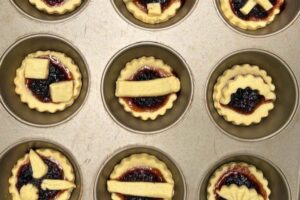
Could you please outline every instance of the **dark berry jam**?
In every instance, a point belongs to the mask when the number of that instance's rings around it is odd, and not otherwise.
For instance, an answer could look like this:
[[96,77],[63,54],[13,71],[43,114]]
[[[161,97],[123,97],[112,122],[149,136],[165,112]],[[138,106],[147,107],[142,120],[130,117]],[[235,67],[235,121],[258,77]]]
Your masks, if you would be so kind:
[[[134,168],[124,173],[119,179],[119,181],[130,182],[156,182],[161,183],[165,182],[165,180],[159,170],[151,168]],[[125,200],[160,200],[162,199],[155,198],[143,197],[133,196],[119,195]]]
[[[166,96],[149,97],[145,97],[127,98],[123,98],[132,109],[138,112],[143,112],[147,111],[148,112],[152,112],[157,110],[161,107],[164,106],[167,101],[169,97],[169,95],[164,95]],[[143,81],[166,77],[166,72],[150,67],[146,66],[140,70],[135,74],[133,76],[130,80],[135,81]]]
[[39,197],[38,200],[51,200],[55,198],[62,191],[52,190],[42,190],[41,188],[41,184],[44,179],[59,179],[63,180],[64,178],[64,174],[61,168],[54,162],[46,158],[42,158],[44,162],[48,167],[48,171],[47,174],[40,179],[37,179],[33,178],[33,174],[32,169],[30,163],[28,163],[22,166],[19,170],[18,174],[18,178],[16,186],[19,192],[23,186],[27,184],[31,184],[38,188],[39,190],[39,194],[38,192]]
[[264,102],[265,102],[265,100],[264,96],[260,95],[258,91],[256,90],[252,90],[252,89],[248,87],[244,89],[240,89],[240,87],[235,93],[231,95],[231,100],[227,106],[233,109],[238,112],[242,113],[243,114],[249,114],[253,113],[258,106]]
[[258,4],[251,10],[249,14],[245,15],[239,10],[244,7],[244,5],[249,1],[247,0],[231,0],[231,7],[234,13],[240,18],[244,20],[255,20],[253,21],[259,20],[263,20],[269,17],[270,13],[273,12],[274,8],[279,2],[279,0],[269,0],[270,2],[274,7],[268,11],[266,11],[263,7]]
[[217,183],[215,188],[215,192],[217,199],[218,200],[225,200],[217,194],[216,191],[219,191],[224,185],[229,186],[232,184],[234,184],[238,186],[245,186],[250,189],[254,189],[258,192],[257,193],[261,195],[265,198],[267,195],[261,183],[257,180],[255,176],[251,174],[250,170],[246,167],[241,166],[237,166],[224,174],[222,176]]
[[52,102],[50,94],[50,87],[49,89],[50,84],[57,82],[63,81],[72,80],[72,76],[70,72],[56,59],[52,57],[42,57],[45,59],[49,59],[50,61],[49,70],[49,74],[47,79],[26,79],[26,84],[29,89],[38,100],[45,103]]
[[45,3],[50,6],[57,6],[61,5],[64,1],[65,0],[44,0]]
[[147,12],[147,4],[152,3],[160,3],[162,8],[162,10],[166,10],[175,0],[134,0],[133,2],[141,9],[145,12]]

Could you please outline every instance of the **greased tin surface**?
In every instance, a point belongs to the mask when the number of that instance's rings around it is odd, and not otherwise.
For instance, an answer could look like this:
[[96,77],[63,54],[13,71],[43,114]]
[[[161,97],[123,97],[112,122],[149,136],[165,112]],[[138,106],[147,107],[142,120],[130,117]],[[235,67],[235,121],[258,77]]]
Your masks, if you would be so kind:
[[[86,99],[78,111],[69,119],[58,125],[44,128],[24,124],[6,111],[5,106],[0,106],[0,152],[22,140],[29,140],[38,138],[57,142],[72,153],[81,169],[82,200],[94,200],[95,178],[108,159],[121,149],[130,146],[139,146],[144,145],[157,148],[168,155],[182,172],[186,186],[186,199],[190,200],[203,199],[202,188],[207,176],[217,164],[231,157],[242,160],[251,155],[270,163],[260,168],[260,161],[254,161],[258,168],[276,170],[267,173],[271,180],[282,180],[275,183],[284,183],[285,193],[284,198],[295,200],[299,198],[300,144],[300,114],[298,108],[298,94],[299,90],[297,83],[300,79],[300,18],[296,19],[286,30],[264,37],[249,37],[233,30],[226,25],[220,17],[215,6],[217,2],[200,0],[194,4],[193,12],[184,19],[170,28],[158,31],[145,30],[132,25],[118,15],[111,1],[106,0],[86,1],[79,13],[65,20],[53,23],[32,19],[19,12],[10,1],[0,1],[0,54],[4,55],[9,47],[22,38],[36,34],[41,35],[49,34],[61,38],[71,45],[75,51],[82,57],[82,62],[86,62],[86,74],[88,78]],[[182,57],[191,71],[194,89],[190,105],[183,117],[174,125],[163,131],[156,134],[140,134],[131,132],[114,121],[106,110],[101,95],[101,86],[102,76],[108,63],[113,56],[122,49],[138,42],[148,42],[150,41],[169,47]],[[206,87],[213,69],[225,58],[232,53],[249,48],[266,51],[279,57],[290,69],[292,79],[295,78],[295,96],[290,96],[294,102],[288,125],[277,134],[257,140],[241,140],[230,136],[217,127],[207,108]],[[1,84],[1,91],[14,93],[12,79],[9,87],[5,87]],[[293,1],[294,9],[299,9],[299,3]],[[289,98],[285,96],[286,105],[291,107]],[[280,83],[280,75],[275,80]],[[281,102],[281,106],[285,106],[285,102]],[[6,76],[1,72],[0,77]],[[1,179],[1,184],[6,181]],[[245,155],[240,157],[235,155]]]

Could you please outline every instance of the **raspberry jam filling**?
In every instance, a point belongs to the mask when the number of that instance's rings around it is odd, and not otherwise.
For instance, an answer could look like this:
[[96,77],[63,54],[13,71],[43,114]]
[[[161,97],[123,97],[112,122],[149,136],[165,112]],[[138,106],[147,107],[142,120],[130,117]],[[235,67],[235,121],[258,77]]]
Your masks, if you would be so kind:
[[163,11],[167,9],[175,0],[134,0],[133,2],[142,10],[145,12],[147,12],[147,4],[152,3],[160,3],[161,5],[161,7]]
[[231,100],[227,106],[237,112],[244,114],[252,114],[258,106],[265,102],[265,97],[259,94],[260,93],[256,90],[252,90],[252,89],[248,87],[244,89],[240,89],[240,87],[235,93],[231,95]]
[[[130,170],[129,170],[122,175],[119,179],[119,181],[130,182],[150,182],[163,183],[166,181],[165,180],[159,170],[152,168],[134,168]],[[121,196],[123,200],[162,200],[157,198],[142,197],[134,196],[120,195],[119,193],[119,196]]]
[[273,6],[273,8],[268,11],[266,11],[263,7],[258,4],[251,10],[249,14],[245,15],[239,10],[244,7],[244,5],[249,1],[247,0],[230,0],[231,2],[231,7],[234,13],[240,18],[244,20],[248,20],[255,21],[263,20],[269,17],[269,15],[273,12],[274,8],[278,5],[280,0],[269,0],[270,2]]
[[[127,98],[123,98],[132,109],[138,112],[153,112],[164,106],[167,101],[169,97],[169,95],[164,95],[166,96],[149,97],[145,97]],[[133,81],[139,81],[152,80],[154,79],[166,77],[166,73],[161,70],[153,68],[154,67],[145,66],[135,74],[133,76],[130,80]]]
[[46,57],[41,57],[41,58],[50,60],[49,70],[49,74],[47,79],[26,79],[26,84],[28,88],[36,98],[42,102],[47,103],[52,102],[50,94],[50,90],[49,88],[50,84],[57,82],[64,81],[72,80],[72,76],[68,69],[64,67],[64,65],[58,61],[55,57],[45,56]]
[[65,0],[44,0],[45,3],[50,6],[59,6],[64,3]]
[[267,195],[262,185],[250,171],[247,167],[241,166],[236,166],[225,173],[221,176],[217,183],[215,187],[215,191],[216,199],[219,200],[226,200],[218,195],[216,192],[217,191],[221,190],[222,186],[226,185],[227,186],[231,186],[229,185],[234,184],[238,186],[245,186],[250,189],[255,189],[259,195],[260,194],[265,200],[267,196]]
[[42,157],[44,163],[48,166],[48,170],[47,174],[40,179],[37,179],[33,178],[33,172],[30,163],[25,164],[19,169],[17,177],[18,177],[16,187],[20,193],[21,187],[27,184],[31,184],[38,188],[39,192],[38,193],[38,200],[51,200],[55,199],[56,196],[60,194],[61,191],[55,190],[42,190],[41,188],[41,184],[44,179],[58,179],[63,180],[64,176],[64,174],[61,168],[54,162],[49,159]]

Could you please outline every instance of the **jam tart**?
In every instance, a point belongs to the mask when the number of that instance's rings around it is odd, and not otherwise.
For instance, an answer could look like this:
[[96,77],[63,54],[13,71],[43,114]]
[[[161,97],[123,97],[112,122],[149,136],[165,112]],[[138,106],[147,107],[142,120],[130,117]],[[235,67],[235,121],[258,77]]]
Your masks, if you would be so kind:
[[276,100],[275,87],[272,82],[272,78],[268,76],[266,71],[261,69],[257,66],[252,66],[248,64],[236,65],[224,72],[218,79],[213,91],[213,96],[214,106],[219,114],[224,117],[225,120],[231,122],[236,125],[243,125],[248,126],[255,123],[256,124],[261,122],[261,120],[269,115],[269,111],[274,108],[274,101]]
[[71,12],[77,8],[81,3],[82,0],[29,0],[29,2],[33,5],[39,10],[43,11],[49,14],[57,14],[61,15],[67,13],[67,12]]
[[265,178],[262,172],[252,165],[247,164],[242,162],[240,163],[233,162],[231,163],[227,163],[220,167],[214,172],[209,181],[207,191],[207,200],[269,200],[271,192],[268,186],[268,182]]
[[156,24],[164,22],[175,16],[178,9],[182,6],[183,2],[183,0],[123,0],[129,12],[133,14],[135,18],[145,23],[152,24]]
[[59,152],[55,150],[51,149],[37,149],[35,150],[31,149],[28,153],[18,160],[12,170],[12,175],[9,179],[9,192],[11,195],[13,200],[69,200],[72,192],[74,188],[76,188],[75,182],[75,177],[72,166],[66,157]]
[[115,94],[119,99],[119,103],[124,106],[125,111],[130,112],[134,117],[138,117],[145,121],[149,119],[154,120],[160,115],[164,115],[168,109],[172,109],[174,101],[177,99],[177,94],[180,90],[180,81],[173,73],[171,67],[165,64],[162,60],[156,59],[153,57],[140,57],[142,58],[135,59],[125,65],[126,66],[121,72],[117,80]]
[[81,74],[78,67],[71,58],[68,57],[63,53],[51,51],[38,51],[30,54],[22,61],[22,65],[16,71],[16,75],[14,82],[16,86],[15,91],[20,97],[21,101],[28,104],[29,108],[34,109],[40,112],[48,112],[52,113],[63,110],[72,105],[77,97],[79,96],[82,84],[81,78]]
[[174,181],[171,173],[166,164],[161,161],[154,156],[146,153],[142,153],[140,154],[134,154],[128,157],[123,159],[119,164],[115,166],[113,171],[110,176],[110,180],[107,181],[107,187],[108,191],[112,193],[110,198],[113,200],[132,200],[136,199],[145,200],[149,199],[158,200],[169,200],[173,198],[174,192]]
[[269,24],[274,21],[275,17],[281,12],[281,8],[284,3],[284,0],[220,0],[220,6],[223,13],[225,17],[230,23],[242,29],[249,30],[256,30],[265,27]]

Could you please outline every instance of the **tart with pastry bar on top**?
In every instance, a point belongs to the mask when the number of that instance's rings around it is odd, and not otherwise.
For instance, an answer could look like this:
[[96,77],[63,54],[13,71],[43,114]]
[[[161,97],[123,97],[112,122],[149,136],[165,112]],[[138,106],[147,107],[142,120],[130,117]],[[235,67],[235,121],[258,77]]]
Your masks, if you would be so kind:
[[11,177],[9,179],[9,192],[12,196],[12,200],[69,200],[72,192],[75,187],[76,189],[75,181],[75,177],[72,165],[64,155],[57,151],[52,149],[38,149],[34,150],[32,148],[29,152],[19,159],[13,168]]
[[181,8],[184,2],[184,0],[123,0],[127,7],[128,11],[134,15],[134,17],[143,22],[149,24],[156,24],[164,22],[175,16],[177,11]]
[[133,200],[137,199],[142,200],[171,200],[174,194],[174,181],[171,173],[166,164],[161,161],[154,156],[149,154],[143,153],[138,154],[134,154],[128,157],[123,159],[119,164],[115,166],[107,182],[107,188],[111,195],[111,200]]
[[243,125],[248,126],[252,124],[256,124],[261,122],[261,120],[269,115],[269,111],[273,109],[275,100],[276,100],[275,87],[272,82],[272,78],[268,75],[266,71],[261,69],[257,66],[253,66],[248,64],[236,65],[226,71],[218,78],[213,91],[213,97],[214,105],[219,115],[223,116],[225,120],[237,125]]
[[14,82],[16,87],[15,92],[19,95],[22,102],[27,104],[30,109],[35,109],[40,112],[47,112],[54,113],[58,111],[61,111],[72,105],[80,93],[82,84],[81,78],[81,74],[78,67],[71,58],[68,57],[63,53],[51,51],[38,51],[30,54],[22,61],[22,65],[16,71],[16,75]]
[[281,12],[281,10],[285,3],[285,0],[220,0],[220,6],[223,13],[226,19],[232,24],[242,29],[249,30],[256,30],[265,27],[269,24],[274,21],[275,17]]
[[216,170],[211,177],[208,184],[207,191],[207,200],[269,200],[271,192],[268,186],[268,180],[264,177],[263,173],[254,166],[247,163],[241,162],[231,162],[223,165]]
[[64,14],[68,12],[71,12],[81,5],[82,1],[83,0],[29,0],[29,2],[33,5],[39,10],[43,11],[49,14],[56,14],[60,15]]
[[125,111],[130,112],[134,117],[138,117],[145,121],[149,119],[154,120],[160,115],[164,115],[167,111],[173,107],[174,102],[177,98],[177,94],[180,90],[180,81],[174,74],[172,68],[159,59],[152,57],[140,57],[142,58],[135,59],[126,64],[126,67],[121,72],[117,80],[115,94],[119,99],[119,103],[124,107]]

